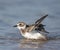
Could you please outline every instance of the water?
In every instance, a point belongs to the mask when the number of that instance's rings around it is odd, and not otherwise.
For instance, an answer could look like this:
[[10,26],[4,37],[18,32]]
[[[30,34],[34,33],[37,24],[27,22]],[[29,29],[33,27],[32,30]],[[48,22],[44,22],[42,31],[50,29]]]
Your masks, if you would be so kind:
[[[27,50],[28,49],[29,50],[33,49],[34,50],[60,50],[60,0],[44,0],[46,1],[42,0],[0,0],[0,50],[23,50],[25,48]],[[55,38],[47,41],[28,41],[30,40],[26,41],[25,39],[21,39],[23,38],[20,33],[18,29],[16,28],[11,27],[17,23],[17,22],[22,21],[26,22],[28,24],[32,24],[33,23],[38,19],[44,15],[47,14],[49,15],[42,23],[46,25],[46,27],[45,25],[46,30],[50,32],[48,36],[53,37]]]

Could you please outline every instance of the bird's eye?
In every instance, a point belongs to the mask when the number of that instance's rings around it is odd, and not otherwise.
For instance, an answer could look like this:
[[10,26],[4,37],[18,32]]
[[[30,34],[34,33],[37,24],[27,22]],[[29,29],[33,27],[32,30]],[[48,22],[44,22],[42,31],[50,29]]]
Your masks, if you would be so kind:
[[23,27],[25,25],[22,23],[20,23],[19,26]]
[[23,24],[18,24],[21,26]]

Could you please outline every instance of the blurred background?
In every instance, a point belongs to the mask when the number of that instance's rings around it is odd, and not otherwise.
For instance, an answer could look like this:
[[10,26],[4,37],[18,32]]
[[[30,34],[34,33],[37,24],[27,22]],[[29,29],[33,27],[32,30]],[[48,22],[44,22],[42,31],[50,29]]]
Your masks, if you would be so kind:
[[[23,21],[28,24],[32,24],[33,23],[38,19],[45,15],[46,14],[48,14],[48,16],[42,23],[47,26],[45,26],[45,27],[48,32],[55,32],[51,34],[54,35],[58,35],[59,37],[60,33],[60,0],[0,0],[0,50],[16,50],[16,49],[20,50],[21,48],[18,47],[18,44],[20,44],[16,41],[19,41],[20,37],[21,39],[22,37],[20,34],[19,30],[18,29],[13,27],[13,25],[17,24],[19,21]],[[58,49],[59,50],[59,45],[60,47],[59,43],[60,45],[60,40],[56,41],[56,40],[52,41],[49,41],[46,45],[45,43],[45,47],[43,44],[43,47],[37,49],[45,49],[43,50],[48,49],[48,50],[51,49]],[[47,44],[49,46],[47,49]],[[50,45],[51,42],[53,45]],[[55,47],[50,47],[53,46]],[[16,40],[17,38],[18,40]],[[14,40],[11,40],[12,39]]]

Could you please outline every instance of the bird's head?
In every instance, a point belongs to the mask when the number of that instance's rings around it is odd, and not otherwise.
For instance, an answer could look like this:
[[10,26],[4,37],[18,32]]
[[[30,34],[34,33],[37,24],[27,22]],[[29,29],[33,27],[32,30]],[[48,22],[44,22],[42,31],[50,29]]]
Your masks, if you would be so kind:
[[25,29],[26,28],[26,24],[23,22],[18,22],[20,23],[16,23],[18,24],[13,26],[13,27],[17,27],[19,29]]

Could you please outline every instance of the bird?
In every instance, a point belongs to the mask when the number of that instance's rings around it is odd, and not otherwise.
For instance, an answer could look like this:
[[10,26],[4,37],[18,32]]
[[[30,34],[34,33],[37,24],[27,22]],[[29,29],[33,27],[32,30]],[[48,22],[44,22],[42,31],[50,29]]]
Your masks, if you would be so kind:
[[19,22],[15,25],[12,27],[17,27],[19,30],[22,36],[27,39],[38,40],[38,39],[43,40],[47,40],[49,38],[45,37],[47,36],[41,33],[50,33],[46,31],[44,27],[45,25],[42,24],[42,21],[49,15],[47,14],[45,15],[40,18],[33,24],[31,24],[29,25],[24,22]]

